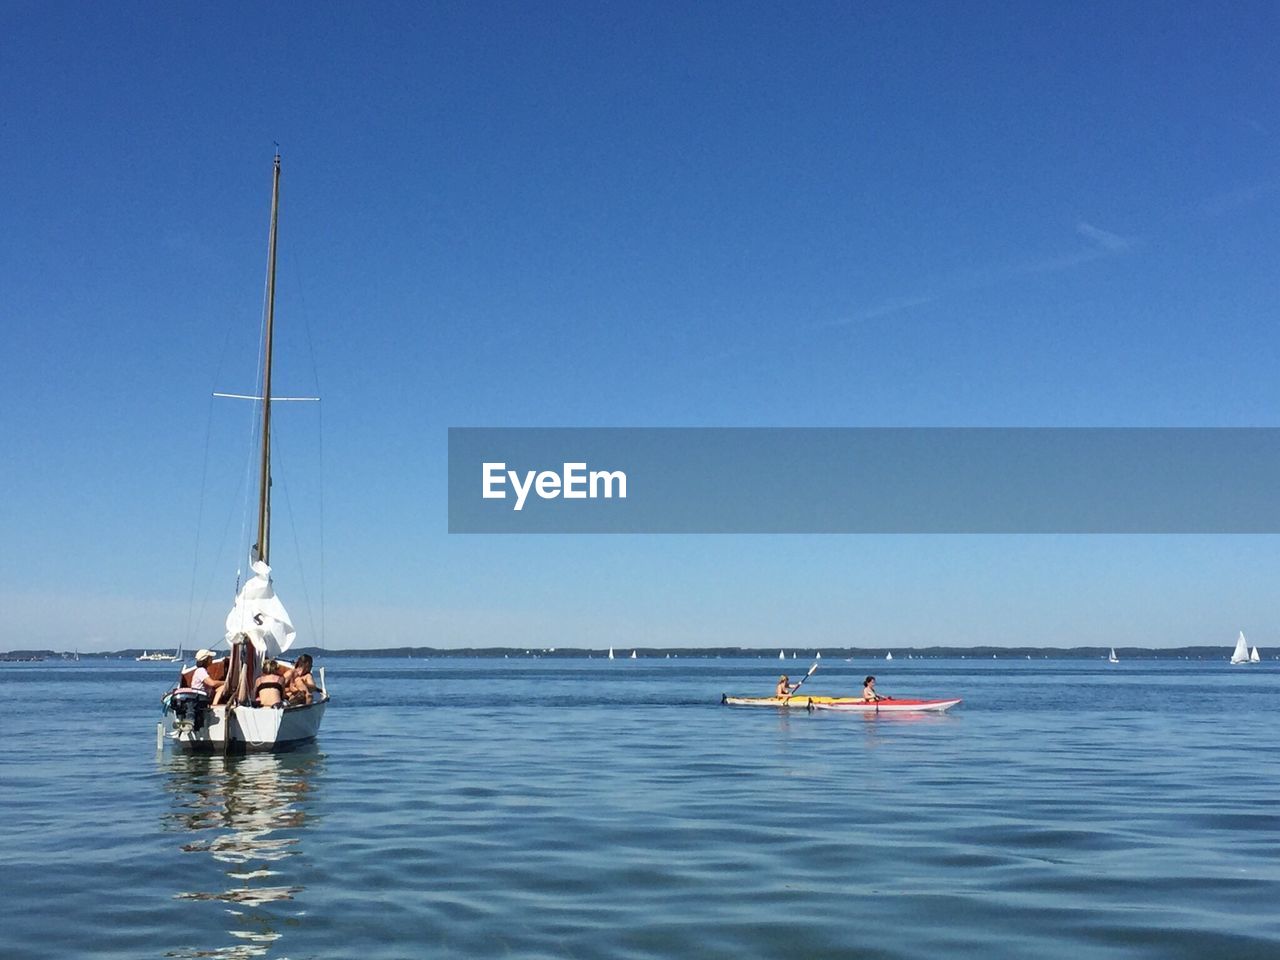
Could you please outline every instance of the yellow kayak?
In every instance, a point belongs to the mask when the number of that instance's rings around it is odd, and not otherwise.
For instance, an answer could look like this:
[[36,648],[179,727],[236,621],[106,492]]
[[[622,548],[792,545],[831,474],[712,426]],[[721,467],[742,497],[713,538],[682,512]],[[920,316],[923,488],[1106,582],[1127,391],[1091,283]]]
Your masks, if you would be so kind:
[[862,703],[862,698],[847,696],[843,697],[802,695],[757,697],[735,697],[724,694],[722,698],[722,704],[736,706],[753,706],[807,709],[812,705],[838,703]]

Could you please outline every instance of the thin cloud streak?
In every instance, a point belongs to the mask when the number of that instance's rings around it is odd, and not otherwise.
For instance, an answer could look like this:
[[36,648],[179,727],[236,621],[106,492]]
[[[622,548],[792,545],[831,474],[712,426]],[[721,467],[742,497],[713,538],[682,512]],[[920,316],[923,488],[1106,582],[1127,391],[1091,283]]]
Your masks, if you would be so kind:
[[1077,224],[1077,232],[1094,243],[1103,250],[1116,254],[1122,254],[1131,251],[1136,245],[1136,241],[1113,233],[1082,221]]
[[937,296],[930,294],[921,294],[890,299],[846,317],[824,322],[816,325],[820,327],[837,327],[859,322],[877,319],[928,304],[937,300]]
[[1139,240],[1114,233],[1080,220],[1075,231],[1093,245],[1074,252],[1032,261],[984,267],[958,272],[938,284],[936,292],[920,292],[891,298],[838,319],[815,324],[813,328],[833,328],[881,318],[937,302],[946,296],[982,289],[1023,276],[1051,274],[1065,271],[1090,262],[1127,255],[1139,246]]

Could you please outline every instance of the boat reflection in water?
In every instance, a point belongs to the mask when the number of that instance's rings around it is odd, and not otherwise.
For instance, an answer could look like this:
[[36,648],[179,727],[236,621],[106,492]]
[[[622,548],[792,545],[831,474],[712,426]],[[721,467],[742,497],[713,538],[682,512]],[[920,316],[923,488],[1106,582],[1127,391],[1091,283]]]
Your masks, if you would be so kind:
[[241,757],[216,758],[179,754],[166,756],[167,788],[174,802],[165,817],[168,829],[190,835],[181,848],[184,853],[212,859],[183,871],[184,883],[213,883],[218,889],[178,891],[174,899],[189,901],[212,901],[222,904],[231,923],[229,946],[219,948],[210,944],[208,916],[195,921],[187,928],[198,945],[190,945],[165,953],[170,957],[253,958],[280,951],[279,941],[288,929],[297,927],[306,911],[297,901],[304,888],[300,882],[303,832],[314,822],[315,790],[323,772],[324,755],[314,746],[283,754],[252,754]]

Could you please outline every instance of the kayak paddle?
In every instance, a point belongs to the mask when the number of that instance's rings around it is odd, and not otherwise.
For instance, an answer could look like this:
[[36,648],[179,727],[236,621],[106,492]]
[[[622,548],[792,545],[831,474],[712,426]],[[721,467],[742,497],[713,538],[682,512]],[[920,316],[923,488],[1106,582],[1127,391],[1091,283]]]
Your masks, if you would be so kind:
[[797,683],[788,696],[794,696],[796,689],[797,691],[809,677],[815,672],[819,665],[819,661],[815,660],[813,664],[809,669],[805,676]]

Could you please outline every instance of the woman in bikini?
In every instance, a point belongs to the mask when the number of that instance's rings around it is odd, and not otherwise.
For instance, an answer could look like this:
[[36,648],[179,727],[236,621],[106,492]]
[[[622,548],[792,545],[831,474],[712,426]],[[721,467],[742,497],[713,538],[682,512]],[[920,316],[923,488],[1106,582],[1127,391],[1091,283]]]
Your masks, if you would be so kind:
[[264,665],[262,674],[255,682],[255,696],[259,706],[266,707],[282,706],[284,702],[284,693],[285,687],[279,664],[274,660],[268,660]]

